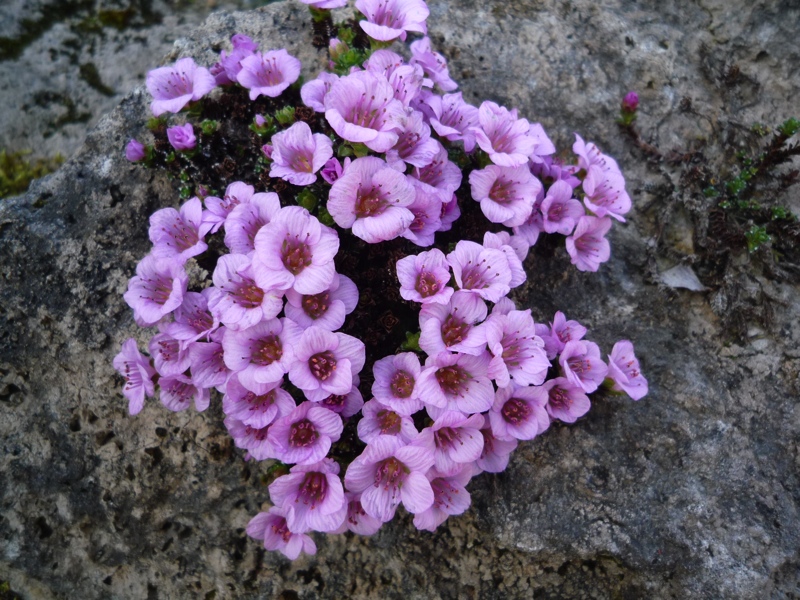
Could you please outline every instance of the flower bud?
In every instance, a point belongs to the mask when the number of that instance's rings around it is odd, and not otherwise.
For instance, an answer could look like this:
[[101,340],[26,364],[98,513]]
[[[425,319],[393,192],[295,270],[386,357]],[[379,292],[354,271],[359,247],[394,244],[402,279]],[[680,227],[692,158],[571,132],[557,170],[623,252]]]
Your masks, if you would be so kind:
[[192,125],[188,123],[182,126],[174,126],[167,129],[167,136],[170,143],[175,150],[182,151],[186,151],[194,149],[196,145],[196,139]]
[[625,96],[622,101],[622,111],[633,112],[637,110],[639,102],[639,98],[638,94],[634,91],[629,91]]
[[135,139],[131,139],[126,146],[125,153],[126,159],[131,162],[139,162],[145,158],[145,149],[143,145],[139,141]]

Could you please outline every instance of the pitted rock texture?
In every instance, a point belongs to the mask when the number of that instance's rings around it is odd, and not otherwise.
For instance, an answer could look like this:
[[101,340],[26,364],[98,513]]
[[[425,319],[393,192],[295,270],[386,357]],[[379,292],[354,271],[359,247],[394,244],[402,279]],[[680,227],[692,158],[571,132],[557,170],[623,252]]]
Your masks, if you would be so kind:
[[[89,136],[84,146],[59,172],[37,183],[27,195],[0,204],[0,575],[22,598],[767,598],[800,596],[800,501],[798,439],[800,427],[800,307],[797,285],[774,283],[755,271],[751,280],[774,300],[771,329],[751,328],[746,342],[732,342],[710,306],[711,294],[669,290],[656,283],[660,257],[653,255],[665,182],[678,176],[669,162],[650,163],[613,124],[619,101],[629,88],[641,91],[640,129],[663,149],[683,148],[702,135],[711,139],[722,123],[776,122],[791,115],[798,86],[796,33],[800,15],[791,3],[577,2],[431,2],[430,34],[471,103],[489,99],[520,108],[520,114],[543,123],[559,148],[569,148],[575,130],[618,158],[636,205],[626,225],[613,228],[611,260],[594,275],[576,272],[560,249],[550,258],[536,252],[526,263],[530,280],[516,298],[544,322],[560,309],[590,327],[590,336],[608,352],[616,338],[633,340],[652,393],[638,403],[617,399],[600,402],[574,426],[553,426],[542,438],[521,445],[504,474],[482,475],[471,482],[472,507],[431,534],[415,531],[408,516],[401,516],[372,538],[317,535],[318,555],[291,562],[262,548],[243,534],[248,519],[268,504],[261,466],[244,463],[224,430],[219,405],[204,413],[171,414],[151,400],[137,417],[130,418],[110,361],[124,339],[132,335],[144,340],[121,296],[138,260],[148,251],[147,218],[156,208],[179,204],[175,182],[125,162],[121,152],[128,138],[142,133],[149,98],[141,90],[127,97]],[[166,59],[190,55],[205,65],[237,30],[252,35],[266,48],[287,46],[313,77],[323,59],[311,49],[305,7],[281,2],[254,12],[213,16]],[[680,111],[682,97],[690,97],[697,114]],[[725,76],[735,64],[741,75],[732,86]]]

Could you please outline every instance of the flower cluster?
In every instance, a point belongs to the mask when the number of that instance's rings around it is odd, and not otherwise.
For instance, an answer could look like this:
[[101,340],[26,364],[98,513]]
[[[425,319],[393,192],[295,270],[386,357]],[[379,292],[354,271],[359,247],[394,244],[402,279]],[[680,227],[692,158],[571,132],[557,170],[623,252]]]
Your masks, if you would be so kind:
[[[247,181],[227,182],[222,191],[197,181],[196,195],[177,208],[161,208],[150,217],[151,252],[141,260],[124,296],[139,326],[157,328],[148,345],[149,359],[128,339],[114,361],[132,415],[142,410],[145,398],[156,395],[169,410],[206,409],[219,394],[229,434],[248,460],[279,462],[278,475],[268,487],[272,508],[253,517],[246,533],[291,558],[317,551],[309,532],[372,534],[394,517],[399,505],[414,516],[415,527],[431,531],[470,505],[467,483],[480,472],[502,472],[518,442],[535,439],[555,421],[573,423],[590,409],[592,393],[623,393],[637,401],[648,392],[630,341],[619,341],[605,361],[583,325],[557,312],[551,324],[535,323],[531,309],[518,309],[509,294],[528,279],[523,263],[542,233],[562,235],[571,262],[581,271],[595,271],[611,255],[606,235],[613,220],[622,221],[632,205],[616,162],[576,134],[574,164],[560,163],[543,128],[490,101],[471,107],[457,91],[444,59],[424,36],[411,43],[409,60],[385,46],[415,33],[425,35],[428,10],[423,0],[357,0],[356,7],[365,18],[356,24],[373,40],[369,49],[355,46],[353,30],[342,24],[329,47],[331,69],[299,87],[300,62],[282,49],[261,52],[252,39],[237,33],[211,70],[199,67],[189,58],[151,72],[147,79],[154,117],[183,111],[185,123],[163,128],[153,147],[131,139],[125,151],[129,160],[154,165],[168,146],[194,161],[199,142],[191,121],[218,98],[243,98],[256,107],[249,128],[261,191]],[[361,298],[372,278],[387,273],[396,292],[382,300],[395,303],[413,332],[401,349],[361,338],[351,315],[359,306],[377,306],[370,315],[382,315],[381,298]],[[305,0],[317,20],[344,3],[337,0]],[[363,253],[377,258],[379,268],[357,269],[342,256]],[[209,143],[216,124],[200,123],[200,142]],[[461,213],[471,215],[468,226],[457,227]],[[447,232],[450,244],[438,243],[437,234]],[[195,275],[200,264],[211,279]]]

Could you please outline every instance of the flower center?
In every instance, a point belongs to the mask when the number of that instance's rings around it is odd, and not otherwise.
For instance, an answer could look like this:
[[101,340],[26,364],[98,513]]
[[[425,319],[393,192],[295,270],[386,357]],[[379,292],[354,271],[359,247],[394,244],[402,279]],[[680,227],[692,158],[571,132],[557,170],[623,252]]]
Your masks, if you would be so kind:
[[265,366],[281,359],[283,354],[281,340],[275,335],[270,335],[262,339],[256,340],[251,359],[253,363],[261,366]]
[[262,305],[264,297],[264,291],[256,285],[256,283],[251,279],[243,277],[241,282],[231,294],[236,302],[238,304],[247,309],[257,308]]
[[310,508],[313,509],[324,501],[326,497],[328,489],[328,484],[327,479],[324,473],[316,472],[310,472],[305,477],[301,485],[298,495],[298,500],[302,499],[304,504],[310,504]]
[[501,413],[506,422],[516,425],[528,419],[532,411],[529,405],[517,398],[510,398],[504,405],[501,411]]
[[391,457],[381,462],[375,472],[374,482],[375,488],[383,485],[385,490],[388,490],[391,486],[395,492],[400,485],[401,485],[410,471],[405,465],[394,457]]
[[257,395],[254,393],[249,391],[243,398],[246,403],[250,405],[250,411],[254,411],[259,410],[263,411],[270,407],[275,401],[275,390],[272,390],[267,393],[262,395]]
[[443,285],[438,281],[433,273],[423,270],[419,274],[416,281],[415,288],[420,294],[424,298],[432,296],[439,292]]
[[446,346],[449,347],[461,343],[468,333],[470,329],[470,325],[457,319],[454,315],[448,315],[441,328],[442,338]]
[[584,358],[579,356],[570,358],[566,361],[573,373],[575,373],[580,379],[583,374],[591,371],[591,368],[589,360],[585,360]]
[[324,406],[336,412],[340,411],[344,408],[346,399],[346,395],[330,395],[320,403]]
[[312,264],[312,257],[311,250],[306,242],[299,240],[297,235],[293,238],[288,234],[281,245],[281,257],[283,264],[287,270],[295,276],[304,270],[304,268]]
[[265,440],[267,436],[269,427],[257,428],[247,425],[245,428],[245,436],[252,436],[253,439],[260,442]]
[[311,318],[316,320],[322,316],[327,312],[330,305],[330,295],[328,291],[325,291],[315,295],[303,296],[301,303],[304,312]]
[[357,218],[363,218],[380,215],[386,207],[387,203],[377,188],[371,187],[363,191],[359,188],[355,205],[355,213]]
[[490,269],[485,258],[475,265],[470,261],[462,270],[462,289],[484,289],[490,287],[491,283],[490,278],[497,277],[499,273],[491,274]]
[[380,428],[381,434],[393,435],[397,435],[400,433],[402,421],[400,416],[394,411],[384,409],[379,411],[376,415],[377,421]]
[[293,534],[291,532],[288,528],[288,525],[285,518],[280,518],[280,520],[273,524],[271,527],[274,533],[278,536],[282,538],[284,542],[289,542]]
[[398,398],[409,398],[414,390],[415,380],[410,374],[405,371],[399,370],[392,377],[390,383],[390,388],[394,396]]
[[314,424],[307,419],[303,419],[291,425],[289,437],[289,444],[293,447],[307,447],[315,443],[319,437],[319,435]]
[[567,410],[571,407],[572,401],[567,392],[562,387],[555,386],[549,390],[548,395],[550,405],[556,409]]
[[452,396],[461,395],[463,394],[464,383],[468,381],[471,377],[465,370],[456,365],[443,367],[438,369],[435,376],[440,386],[445,393]]
[[314,377],[321,381],[325,381],[332,375],[336,368],[336,361],[332,351],[328,350],[311,356],[308,362],[309,366]]
[[461,430],[459,429],[447,427],[444,427],[435,432],[434,437],[436,447],[445,449],[453,447],[457,444],[463,445],[461,438]]

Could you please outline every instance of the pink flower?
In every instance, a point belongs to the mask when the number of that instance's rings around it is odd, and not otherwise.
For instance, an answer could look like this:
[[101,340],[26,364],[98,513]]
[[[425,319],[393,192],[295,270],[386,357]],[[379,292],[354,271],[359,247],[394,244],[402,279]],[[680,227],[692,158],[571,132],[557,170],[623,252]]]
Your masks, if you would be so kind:
[[370,149],[379,153],[385,152],[397,144],[398,134],[395,130],[400,126],[400,120],[405,114],[403,104],[394,98],[394,89],[385,77],[370,71],[358,71],[334,81],[324,99],[325,117],[332,129],[347,141],[363,143]]
[[508,387],[498,389],[495,395],[495,401],[491,410],[488,415],[492,430],[496,439],[507,440],[513,439],[522,440],[530,440],[546,430],[550,424],[549,415],[545,408],[547,399],[533,387],[523,387],[512,382]]
[[469,178],[472,196],[476,201],[480,202],[482,212],[490,222],[501,223],[509,227],[522,225],[530,216],[535,198],[541,188],[541,184],[531,173],[526,164],[515,167],[501,167],[494,165],[489,165],[485,169],[472,171]]
[[581,388],[587,393],[594,392],[604,380],[608,372],[608,366],[601,360],[599,347],[595,343],[588,341],[569,341],[565,345],[559,357],[559,363],[564,377],[574,385]]
[[331,285],[335,272],[334,257],[339,249],[339,239],[335,231],[323,225],[304,208],[297,206],[289,206],[281,209],[268,224],[261,227],[255,238],[254,272],[257,282],[266,289],[285,290],[291,288],[301,294],[315,294],[325,291]]
[[551,325],[551,336],[554,355],[560,354],[568,341],[581,340],[588,330],[578,322],[574,320],[567,321],[565,315],[561,311],[557,311],[554,317],[553,323]]
[[589,210],[599,217],[610,216],[621,222],[625,222],[623,215],[630,211],[632,201],[625,190],[625,181],[620,173],[612,171],[605,172],[599,165],[591,165],[583,181],[582,186],[585,193],[584,203]]
[[195,341],[190,344],[189,350],[191,361],[191,369],[192,378],[197,385],[207,388],[215,387],[224,393],[224,388],[230,373],[224,362],[224,353],[221,342],[223,329],[219,329],[211,335],[211,341],[207,343]]
[[129,281],[128,290],[124,295],[125,302],[134,310],[134,317],[145,326],[154,325],[181,305],[188,285],[188,278],[181,264],[171,260],[158,258],[152,255],[148,255],[139,262],[136,269],[136,275]]
[[352,313],[358,303],[359,296],[358,289],[351,279],[343,275],[336,273],[328,290],[312,295],[302,295],[291,289],[286,292],[287,303],[284,308],[287,317],[304,329],[313,325],[331,331],[336,331],[344,324],[346,315]]
[[250,99],[254,100],[262,95],[274,98],[279,96],[287,88],[299,78],[302,63],[296,58],[288,54],[284,48],[263,53],[255,53],[240,60],[241,69],[237,75],[237,81],[248,90]]
[[597,271],[600,264],[607,261],[610,257],[610,244],[604,236],[609,230],[612,223],[610,219],[587,216],[581,216],[578,221],[576,228],[572,235],[566,239],[566,248],[571,258],[571,262],[581,271]]
[[227,328],[222,339],[225,365],[232,371],[238,374],[240,380],[245,386],[253,387],[257,384],[268,384],[280,382],[294,360],[291,342],[287,333],[286,319],[268,318],[259,321],[251,327],[238,330]]
[[441,97],[435,94],[431,94],[424,99],[424,105],[429,109],[426,113],[430,120],[431,127],[435,130],[438,135],[450,141],[463,141],[465,152],[472,152],[476,144],[473,128],[477,128],[479,124],[478,108],[464,102],[461,92],[451,94],[446,94]]
[[327,331],[315,326],[310,326],[302,334],[293,344],[294,359],[289,370],[289,378],[294,385],[303,391],[309,400],[318,402],[331,395],[346,395],[352,388],[353,376],[360,372],[365,363],[365,347],[363,342],[349,335]]
[[445,475],[451,475],[461,470],[462,466],[475,461],[480,457],[483,446],[483,437],[480,433],[480,429],[484,426],[484,416],[480,414],[474,414],[468,417],[457,411],[447,411],[438,416],[432,426],[420,432],[419,443],[430,449],[434,455],[434,466],[441,473]]
[[331,88],[332,84],[340,78],[337,75],[323,71],[314,79],[304,84],[301,89],[301,98],[306,106],[312,108],[317,112],[325,112],[326,109],[324,103],[325,97]]
[[608,374],[614,382],[613,390],[624,391],[632,400],[639,400],[648,393],[648,380],[641,374],[639,362],[634,353],[632,342],[625,340],[621,340],[614,345],[611,355],[609,355]]
[[578,165],[579,169],[588,172],[592,165],[597,165],[605,172],[613,172],[620,173],[620,170],[615,160],[611,157],[602,153],[594,143],[587,143],[576,133],[576,140],[573,145],[573,152],[578,156]]
[[406,300],[418,302],[425,304],[431,303],[448,304],[454,291],[452,287],[447,286],[450,279],[450,270],[445,256],[438,248],[415,255],[411,255],[398,260],[396,265],[397,275],[401,285],[399,294]]
[[159,333],[151,338],[148,347],[150,353],[153,358],[155,368],[160,376],[170,376],[184,373],[190,367],[191,361],[188,349],[181,344],[178,340],[166,333]]
[[516,439],[506,440],[501,440],[496,438],[491,427],[487,425],[480,430],[484,438],[483,450],[480,457],[476,460],[476,468],[487,472],[496,473],[502,472],[508,465],[510,453],[517,447],[518,443]]
[[458,86],[450,77],[449,72],[445,58],[440,54],[432,50],[430,40],[427,36],[414,42],[409,46],[412,53],[410,64],[417,64],[421,66],[428,77],[445,92],[456,90]]
[[233,182],[227,186],[225,194],[223,198],[210,196],[206,197],[204,201],[207,209],[203,216],[203,221],[212,225],[211,233],[215,233],[225,222],[227,217],[236,206],[250,202],[254,194],[254,187],[242,182]]
[[242,384],[238,376],[234,374],[227,382],[225,394],[223,398],[223,410],[226,415],[253,427],[260,428],[266,427],[277,419],[290,413],[295,407],[295,403],[291,395],[280,387],[282,380],[270,383],[264,383],[252,382],[247,388]]
[[255,251],[255,238],[259,230],[265,225],[270,222],[281,209],[279,197],[274,191],[267,193],[254,193],[248,202],[236,205],[229,213],[225,221],[225,233],[224,244],[234,253],[248,255]]
[[419,435],[410,416],[400,414],[377,399],[373,399],[364,404],[362,409],[363,417],[358,423],[357,429],[359,438],[366,443],[370,443],[380,436],[396,436],[406,442],[410,442]]
[[335,530],[343,524],[347,513],[347,505],[342,484],[338,475],[340,466],[328,457],[314,464],[298,465],[291,468],[290,474],[279,477],[269,485],[270,498],[275,505],[284,509],[286,520],[289,530],[295,533],[302,533],[311,530],[327,532]]
[[180,151],[188,151],[194,149],[196,145],[196,138],[191,123],[185,123],[187,124],[174,126],[167,129],[167,135],[169,142],[174,149]]
[[264,547],[268,550],[277,550],[293,561],[303,552],[310,555],[316,554],[316,546],[311,538],[303,533],[293,533],[289,530],[286,518],[286,510],[273,506],[266,512],[262,512],[255,516],[247,525],[246,532],[250,537],[264,541]]
[[310,127],[304,122],[300,121],[294,124],[288,129],[273,136],[271,141],[273,146],[272,158],[273,162],[270,169],[270,177],[280,177],[295,185],[303,186],[313,184],[317,179],[315,173],[321,169],[332,156],[333,152],[331,139],[320,133],[312,134]]
[[541,387],[533,388],[540,397],[546,401],[546,409],[552,418],[568,423],[573,423],[580,417],[587,413],[591,406],[590,400],[581,388],[574,385],[566,378],[560,377],[547,381]]
[[565,180],[558,180],[550,186],[540,208],[543,219],[543,228],[548,233],[557,233],[567,236],[573,232],[578,219],[585,215],[585,210],[579,201],[573,198],[573,189]]
[[423,404],[415,390],[416,381],[421,371],[421,366],[417,356],[413,351],[391,355],[376,361],[373,365],[374,381],[371,390],[376,399],[392,409],[402,416],[411,416],[422,408]]
[[353,377],[353,386],[350,392],[344,395],[330,395],[319,402],[319,405],[324,407],[340,415],[344,418],[349,418],[356,414],[360,411],[364,404],[363,398],[358,388],[359,380],[357,376]]
[[473,293],[490,302],[496,302],[510,291],[510,284],[512,275],[506,256],[501,250],[488,248],[474,242],[463,240],[457,243],[455,250],[447,255],[447,260],[453,270],[456,282],[461,290]]
[[423,370],[417,380],[417,392],[425,405],[470,414],[489,410],[494,400],[494,390],[491,382],[487,376],[490,355],[485,352],[477,356],[443,352],[437,355],[428,357]]
[[406,444],[395,436],[379,436],[349,465],[345,477],[345,484],[348,490],[355,493],[361,493],[361,503],[365,513],[383,522],[391,520],[395,513],[397,507],[401,502],[408,511],[415,514],[426,510],[433,504],[434,496],[429,482],[424,474],[433,466],[434,460],[432,452],[428,449],[414,444]]
[[487,317],[486,303],[477,295],[461,291],[456,291],[447,305],[437,304],[428,304],[423,306],[420,312],[420,321],[421,333],[418,345],[429,355],[436,355],[441,352],[448,351],[475,355],[479,355],[485,350],[486,340],[484,329],[476,325]]
[[[460,187],[462,180],[462,176],[461,169],[448,159],[448,154],[446,149],[440,143],[438,153],[430,164],[424,167],[414,169],[411,176],[421,182],[428,185],[430,189],[430,193],[438,193],[443,203],[450,202],[456,190]],[[423,189],[428,189],[423,186]]]
[[216,85],[215,79],[208,70],[202,67],[198,67],[192,58],[182,58],[173,65],[152,70],[147,74],[146,83],[148,90],[155,100],[151,104],[151,112],[157,117],[166,112],[177,113],[191,101],[197,101],[213,89]]
[[143,408],[145,396],[150,397],[154,396],[155,388],[152,378],[157,373],[150,364],[149,360],[141,354],[134,339],[129,337],[123,344],[120,352],[113,360],[113,366],[124,378],[123,395],[129,400],[129,413],[133,415],[138,414]]
[[261,427],[246,424],[240,420],[230,417],[224,418],[224,423],[234,441],[236,447],[247,450],[246,457],[250,457],[256,460],[266,460],[278,458],[278,454],[268,437],[270,427],[269,425]]
[[150,217],[149,237],[154,246],[152,253],[156,258],[175,258],[180,264],[184,264],[189,258],[199,255],[207,249],[207,244],[202,240],[211,227],[209,223],[204,223],[202,217],[202,206],[200,200],[195,197],[183,204],[179,211],[172,208],[164,208],[153,213]]
[[501,250],[506,257],[511,274],[510,287],[517,287],[527,280],[527,274],[524,269],[522,262],[526,257],[529,249],[527,242],[520,236],[516,235],[512,236],[507,231],[502,231],[495,233],[489,232],[485,232],[483,240],[483,247]]
[[493,356],[489,366],[488,374],[490,378],[494,379],[499,387],[506,387],[512,378],[517,385],[540,385],[544,380],[550,365],[544,350],[544,342],[536,333],[530,309],[524,311],[512,310],[507,315],[493,314],[484,322],[484,327],[487,344]]
[[324,458],[330,449],[332,443],[338,440],[343,430],[343,425],[340,416],[334,412],[311,402],[303,402],[287,415],[279,419],[271,425],[268,434],[268,439],[273,446],[279,460],[286,463],[293,463],[305,465],[316,463]]
[[357,0],[355,5],[358,10],[367,17],[366,21],[360,21],[360,26],[371,38],[381,41],[388,41],[399,38],[405,42],[407,31],[427,34],[426,20],[429,15],[428,7],[423,0]]
[[211,71],[215,78],[218,85],[227,85],[236,82],[238,74],[242,70],[241,62],[244,58],[251,56],[257,49],[259,45],[250,38],[242,34],[234,34],[231,39],[233,47],[233,51],[229,53],[224,50],[220,53],[220,61],[213,66]]
[[415,200],[407,207],[414,214],[414,219],[402,236],[418,246],[426,247],[433,244],[436,232],[442,230],[442,216],[444,209],[440,195],[428,193],[429,186],[409,177],[409,180],[415,188]]
[[174,321],[163,326],[162,331],[168,334],[186,345],[203,337],[207,337],[219,327],[219,320],[212,316],[208,308],[207,300],[211,294],[211,288],[206,288],[201,293],[189,292],[184,295],[183,303],[174,312]]
[[369,243],[373,243],[393,239],[405,231],[414,219],[413,213],[407,208],[415,199],[415,189],[404,175],[391,168],[383,161],[376,157],[364,157],[354,160],[331,188],[327,208],[336,223],[342,228],[352,228],[353,234]]
[[131,139],[126,146],[125,153],[127,160],[131,162],[139,162],[145,158],[146,154],[144,145],[135,139]]
[[359,535],[370,536],[377,532],[380,528],[382,524],[380,520],[368,515],[364,510],[360,502],[361,494],[355,494],[349,491],[344,493],[348,503],[347,518],[340,528],[332,533],[343,533],[349,530]]
[[415,515],[413,522],[416,528],[422,530],[433,531],[446,520],[449,516],[461,514],[469,508],[471,498],[465,487],[471,478],[473,470],[470,466],[463,466],[453,474],[445,475],[439,472],[434,466],[426,475],[430,482],[434,495],[434,502],[429,509]]
[[210,401],[210,390],[207,388],[198,387],[191,379],[181,374],[169,376],[159,378],[160,396],[160,401],[167,408],[172,411],[178,412],[186,409],[194,402],[196,410],[203,411],[208,408]]
[[308,5],[314,8],[321,10],[330,10],[343,7],[347,5],[347,0],[299,0],[304,4]]
[[283,307],[282,294],[265,288],[257,284],[254,276],[251,259],[245,255],[237,254],[226,254],[218,259],[212,278],[215,287],[208,301],[209,311],[230,329],[245,329],[251,327],[264,319],[270,319],[277,316]]
[[490,101],[484,101],[478,111],[480,127],[474,129],[475,134],[478,145],[488,154],[493,163],[499,166],[512,167],[526,165],[536,146],[536,139],[529,135],[530,123],[525,119],[518,119],[516,109],[511,111]]
[[398,140],[392,148],[387,151],[386,158],[388,164],[399,171],[404,172],[407,164],[420,168],[429,165],[438,154],[440,145],[436,140],[431,138],[430,126],[424,122],[422,113],[418,111],[413,111],[408,115],[400,118],[398,122]]

